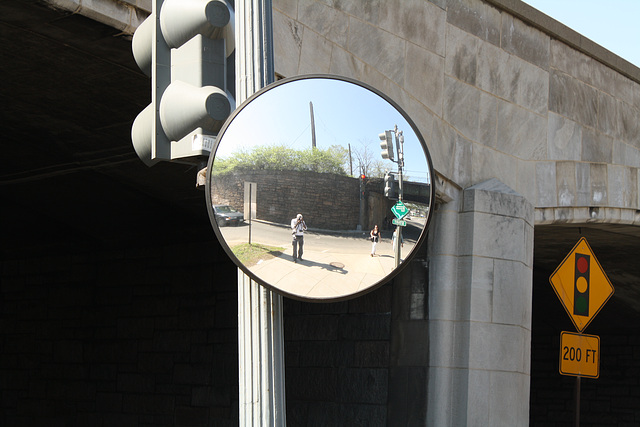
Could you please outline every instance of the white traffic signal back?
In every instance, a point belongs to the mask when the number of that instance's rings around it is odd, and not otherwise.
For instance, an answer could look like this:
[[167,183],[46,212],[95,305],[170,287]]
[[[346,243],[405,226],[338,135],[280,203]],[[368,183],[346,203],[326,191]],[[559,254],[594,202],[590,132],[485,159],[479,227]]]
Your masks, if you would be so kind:
[[393,135],[391,131],[386,131],[383,133],[379,134],[380,141],[380,146],[382,150],[381,155],[383,159],[387,159],[392,161],[394,160],[393,139]]
[[224,38],[233,33],[223,28],[230,24],[231,12],[225,0],[153,0],[153,12],[135,32],[132,45],[134,56],[141,69],[152,78],[152,103],[136,117],[132,129],[132,142],[139,157],[149,166],[160,160],[170,160],[209,155],[210,147],[202,143],[204,137],[214,138],[233,108],[233,101],[227,96],[226,71],[226,58],[228,54]]

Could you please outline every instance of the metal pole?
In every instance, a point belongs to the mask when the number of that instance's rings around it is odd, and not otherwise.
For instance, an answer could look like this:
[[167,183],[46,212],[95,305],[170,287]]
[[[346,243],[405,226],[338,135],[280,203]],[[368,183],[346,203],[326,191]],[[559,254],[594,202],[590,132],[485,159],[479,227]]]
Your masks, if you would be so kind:
[[580,393],[581,395],[581,376],[577,376],[576,378],[575,399],[575,426],[578,427],[580,426],[580,413],[581,401],[580,403],[581,398]]
[[[396,124],[394,129],[396,145],[396,150],[398,154],[398,175],[399,179],[398,194],[398,200],[401,202],[403,198],[403,147],[404,138],[401,130],[399,132]],[[399,224],[396,228],[396,240],[395,265],[396,269],[399,266],[401,257],[402,235],[402,228]]]
[[[238,332],[239,354],[239,420],[241,426],[286,426],[284,363],[284,340],[282,314],[282,296],[262,287],[238,269]],[[236,46],[236,100],[239,105],[252,94],[274,80],[272,17],[272,0],[235,0]]]

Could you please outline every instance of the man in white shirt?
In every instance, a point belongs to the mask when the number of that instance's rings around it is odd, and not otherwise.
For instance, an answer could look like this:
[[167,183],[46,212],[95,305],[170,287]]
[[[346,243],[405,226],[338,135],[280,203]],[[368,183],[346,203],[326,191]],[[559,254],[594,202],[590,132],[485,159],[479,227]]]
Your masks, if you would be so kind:
[[292,239],[293,253],[293,258],[294,262],[297,262],[297,259],[302,259],[303,252],[304,238],[304,233],[307,229],[306,223],[304,221],[302,214],[298,214],[296,217],[291,220]]

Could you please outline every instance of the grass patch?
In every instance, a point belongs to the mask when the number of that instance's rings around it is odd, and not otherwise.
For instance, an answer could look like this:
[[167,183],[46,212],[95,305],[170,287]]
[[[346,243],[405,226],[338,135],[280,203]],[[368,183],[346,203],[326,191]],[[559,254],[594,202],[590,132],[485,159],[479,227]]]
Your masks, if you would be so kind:
[[256,265],[261,260],[268,260],[280,256],[285,249],[281,247],[275,247],[259,244],[250,244],[246,243],[232,247],[231,249],[234,254],[245,266],[250,267]]

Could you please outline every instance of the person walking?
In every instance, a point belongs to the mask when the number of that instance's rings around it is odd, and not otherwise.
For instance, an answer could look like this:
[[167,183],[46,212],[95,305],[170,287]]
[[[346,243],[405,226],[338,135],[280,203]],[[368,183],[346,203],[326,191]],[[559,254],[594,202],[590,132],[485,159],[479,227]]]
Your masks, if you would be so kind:
[[376,248],[376,246],[379,240],[380,236],[378,225],[376,224],[372,230],[370,232],[370,238],[372,243],[371,252],[371,257],[375,256]]
[[298,214],[296,217],[291,220],[292,241],[293,251],[293,259],[295,263],[298,259],[302,260],[304,240],[304,233],[307,229],[306,223],[304,221],[302,214]]

